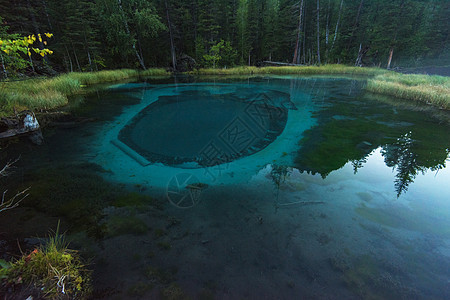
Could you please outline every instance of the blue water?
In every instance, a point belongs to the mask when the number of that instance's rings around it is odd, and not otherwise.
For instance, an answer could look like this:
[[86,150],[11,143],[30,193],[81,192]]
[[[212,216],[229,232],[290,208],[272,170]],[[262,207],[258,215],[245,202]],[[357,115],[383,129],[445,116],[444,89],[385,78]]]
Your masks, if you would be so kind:
[[15,171],[2,185],[10,190],[31,186],[30,196],[16,209],[3,213],[0,222],[0,252],[5,259],[18,250],[16,238],[24,249],[32,249],[35,236],[43,236],[61,220],[73,247],[92,260],[95,298],[162,298],[174,292],[194,298],[223,299],[247,298],[252,299],[450,299],[450,170],[448,166],[450,150],[450,113],[421,104],[364,93],[364,79],[276,76],[229,79],[184,77],[115,85],[85,97],[82,104],[71,108],[73,116],[92,119],[73,128],[47,127],[44,131],[45,145],[36,146],[21,138],[2,147],[2,161],[22,154]]

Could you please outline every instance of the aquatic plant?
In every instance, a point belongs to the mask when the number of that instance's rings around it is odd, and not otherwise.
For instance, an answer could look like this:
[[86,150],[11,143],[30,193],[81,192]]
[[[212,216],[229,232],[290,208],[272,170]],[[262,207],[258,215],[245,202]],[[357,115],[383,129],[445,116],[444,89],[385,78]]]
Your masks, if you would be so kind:
[[108,236],[116,236],[120,235],[129,234],[139,235],[147,233],[148,227],[142,220],[134,216],[113,216],[106,222],[107,232]]
[[117,207],[137,207],[139,208],[147,206],[153,206],[157,208],[162,208],[162,203],[155,199],[147,195],[141,194],[136,192],[133,192],[125,194],[119,196],[114,200],[113,200],[112,204]]
[[71,224],[71,231],[86,230],[90,236],[101,238],[104,232],[104,228],[99,224],[103,216],[102,209],[110,204],[110,201],[121,195],[119,188],[115,187],[104,180],[97,172],[105,172],[98,165],[85,163],[81,164],[64,164],[58,165],[48,168],[42,168],[34,171],[27,175],[25,179],[27,186],[32,186],[32,190],[27,200],[27,205],[35,208],[48,214],[61,216]]
[[18,260],[9,264],[7,268],[0,269],[3,277],[6,281],[5,285],[16,292],[24,290],[22,293],[32,294],[38,298],[41,297],[49,299],[84,299],[88,297],[92,291],[90,275],[90,271],[86,267],[77,251],[68,249],[68,244],[65,240],[64,235],[59,233],[59,225],[54,235],[50,236],[46,244],[34,249],[31,253],[25,254]]

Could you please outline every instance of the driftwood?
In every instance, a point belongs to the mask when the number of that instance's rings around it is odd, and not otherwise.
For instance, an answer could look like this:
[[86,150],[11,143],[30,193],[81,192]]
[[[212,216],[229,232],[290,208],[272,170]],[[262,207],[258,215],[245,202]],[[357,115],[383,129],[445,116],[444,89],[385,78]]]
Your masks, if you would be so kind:
[[0,132],[0,139],[8,138],[16,136],[34,132],[40,130],[40,126],[33,112],[29,111],[24,111],[17,115],[16,119],[6,118],[2,118],[0,121],[0,128],[3,127],[3,131]]
[[303,64],[299,64],[287,63],[279,62],[267,61],[263,61],[263,63],[267,65],[282,66],[304,66]]

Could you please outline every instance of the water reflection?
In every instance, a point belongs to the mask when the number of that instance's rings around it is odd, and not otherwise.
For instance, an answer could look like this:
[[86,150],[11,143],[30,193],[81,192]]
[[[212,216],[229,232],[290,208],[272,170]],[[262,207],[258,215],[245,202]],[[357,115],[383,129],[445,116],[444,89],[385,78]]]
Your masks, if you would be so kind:
[[301,147],[295,159],[295,166],[301,170],[309,172],[313,174],[318,173],[325,179],[331,172],[344,166],[347,162],[351,162],[355,174],[363,167],[372,151],[381,147],[386,166],[393,168],[396,173],[394,185],[398,197],[407,190],[418,174],[428,171],[437,171],[445,167],[449,156],[450,138],[447,124],[437,121],[430,112],[414,111],[372,100],[361,93],[355,95],[355,87],[349,82],[347,87],[343,86],[342,89],[351,91],[351,95],[346,96],[343,92],[338,93],[338,98],[332,88],[327,90],[322,99],[315,98],[315,102],[321,107],[314,116],[318,121],[316,126],[306,131],[300,143]]

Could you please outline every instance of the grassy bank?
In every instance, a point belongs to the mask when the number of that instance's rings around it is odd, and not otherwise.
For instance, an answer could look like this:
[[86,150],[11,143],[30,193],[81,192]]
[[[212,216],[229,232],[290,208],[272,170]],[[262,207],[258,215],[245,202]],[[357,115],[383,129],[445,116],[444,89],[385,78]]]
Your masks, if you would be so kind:
[[378,68],[364,68],[333,64],[327,64],[329,65],[315,66],[300,66],[302,67],[294,66],[268,67],[263,67],[259,68],[255,67],[238,67],[226,69],[200,69],[191,73],[191,74],[202,75],[245,75],[262,74],[285,75],[289,74],[308,75],[332,75],[336,74],[355,75],[366,75],[371,76],[388,73],[388,71]]
[[75,72],[66,74],[51,78],[43,78],[20,81],[0,83],[0,116],[11,115],[14,108],[18,111],[26,109],[38,110],[43,109],[50,109],[67,105],[69,96],[83,92],[83,87],[101,83],[118,81],[141,76],[159,76],[170,75],[163,69],[151,69],[144,71],[140,71],[128,69],[119,70],[79,73]]
[[408,75],[396,73],[392,72],[376,76],[368,80],[366,90],[370,92],[380,94],[392,96],[400,98],[419,101],[446,109],[450,109],[450,78],[441,76],[419,75],[414,74]]
[[[392,72],[377,68],[364,68],[329,64],[331,65],[293,67],[289,66],[277,67],[238,67],[226,69],[199,69],[189,74],[196,75],[222,75],[243,76],[263,74],[272,75],[354,75],[369,76],[366,90],[373,93],[420,101],[450,110],[450,81],[449,77],[421,75],[408,75]],[[0,116],[12,115],[14,107],[18,112],[25,109],[37,110],[58,108],[67,104],[69,96],[84,92],[84,87],[101,83],[118,81],[133,78],[149,76],[166,76],[170,74],[163,69],[151,69],[143,71],[125,69],[121,70],[80,73],[71,73],[52,78],[33,79],[16,82],[6,82],[0,83]]]
[[191,73],[197,75],[255,75],[262,74],[283,75],[287,74],[304,75],[357,75],[370,76],[367,83],[366,90],[372,93],[419,101],[446,109],[450,109],[450,78],[441,76],[419,75],[409,75],[397,73],[378,68],[364,68],[330,64],[321,66],[306,66],[298,67],[294,66],[272,67],[264,67],[260,68],[254,67],[239,67],[227,69],[201,69]]

